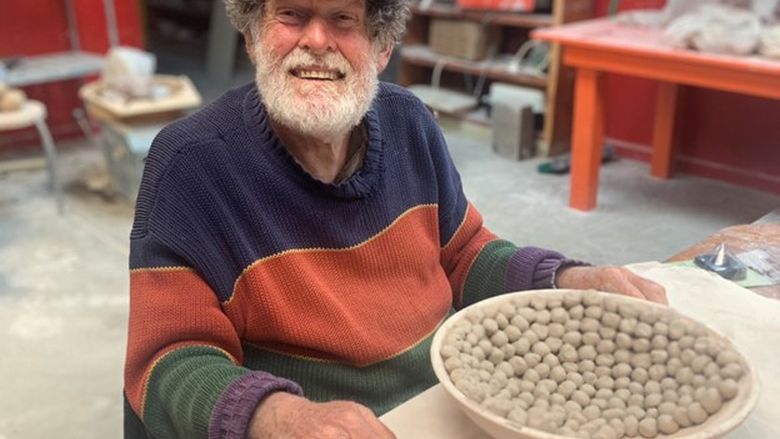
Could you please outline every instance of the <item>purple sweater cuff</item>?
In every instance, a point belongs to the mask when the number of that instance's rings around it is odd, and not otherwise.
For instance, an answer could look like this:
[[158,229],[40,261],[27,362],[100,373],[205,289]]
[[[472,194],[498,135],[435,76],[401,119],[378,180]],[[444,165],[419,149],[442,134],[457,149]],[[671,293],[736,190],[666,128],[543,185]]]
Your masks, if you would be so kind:
[[552,258],[550,259],[546,259],[540,262],[535,273],[533,287],[535,289],[556,289],[557,287],[555,282],[557,273],[563,269],[574,266],[588,266],[592,264],[580,261],[568,259],[558,259]]
[[556,288],[554,281],[557,271],[564,267],[590,265],[587,263],[569,259],[557,252],[535,247],[523,247],[517,249],[510,259],[507,268],[505,278],[505,287],[508,292],[533,289],[545,289]]
[[250,420],[258,404],[267,396],[274,392],[283,391],[303,396],[303,391],[299,385],[291,381],[264,372],[254,371],[239,378],[226,388],[215,405],[209,425],[209,439],[246,439]]

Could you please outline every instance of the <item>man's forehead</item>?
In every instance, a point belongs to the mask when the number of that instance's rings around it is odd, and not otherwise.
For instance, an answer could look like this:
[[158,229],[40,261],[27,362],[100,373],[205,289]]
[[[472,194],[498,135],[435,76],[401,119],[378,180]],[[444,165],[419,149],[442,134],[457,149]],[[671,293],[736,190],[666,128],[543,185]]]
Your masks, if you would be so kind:
[[292,6],[316,8],[322,7],[327,8],[365,9],[366,0],[270,0],[270,5],[275,7]]

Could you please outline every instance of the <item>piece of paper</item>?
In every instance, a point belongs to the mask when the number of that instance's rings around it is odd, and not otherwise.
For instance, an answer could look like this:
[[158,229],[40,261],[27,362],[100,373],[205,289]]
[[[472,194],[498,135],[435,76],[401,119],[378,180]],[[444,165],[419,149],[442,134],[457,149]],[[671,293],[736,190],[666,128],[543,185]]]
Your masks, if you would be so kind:
[[780,358],[780,301],[760,296],[706,271],[683,266],[672,266],[655,262],[632,265],[628,267],[638,274],[662,284],[666,288],[670,306],[690,317],[708,325],[730,339],[749,362],[759,379],[760,395],[756,406],[744,423],[726,437],[730,438],[749,439],[780,438]]
[[[743,288],[754,288],[774,285],[778,283],[756,271],[749,266],[748,267],[745,279],[738,281],[730,281]],[[688,260],[684,261],[665,263],[671,266],[681,266],[696,269],[703,270],[695,264],[693,260]],[[742,260],[740,255],[740,260]]]
[[737,256],[744,264],[772,281],[776,284],[780,284],[780,248],[774,247],[765,247],[756,249],[738,254]]

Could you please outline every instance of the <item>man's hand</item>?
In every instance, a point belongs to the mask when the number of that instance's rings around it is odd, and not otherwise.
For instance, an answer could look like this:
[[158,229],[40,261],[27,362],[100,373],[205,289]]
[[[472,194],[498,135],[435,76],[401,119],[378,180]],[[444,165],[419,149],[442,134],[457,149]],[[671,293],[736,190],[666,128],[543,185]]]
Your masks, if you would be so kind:
[[379,421],[370,409],[357,403],[345,401],[336,401],[324,403],[316,403],[301,397],[283,392],[276,392],[265,398],[257,408],[250,422],[248,435],[248,439],[301,439],[305,438],[322,439],[395,439],[395,435],[383,424]]
[[664,287],[650,280],[638,276],[626,268],[609,266],[599,267],[584,267],[576,266],[565,268],[557,273],[555,283],[558,288],[581,289],[592,289],[631,296],[667,305],[666,293]]

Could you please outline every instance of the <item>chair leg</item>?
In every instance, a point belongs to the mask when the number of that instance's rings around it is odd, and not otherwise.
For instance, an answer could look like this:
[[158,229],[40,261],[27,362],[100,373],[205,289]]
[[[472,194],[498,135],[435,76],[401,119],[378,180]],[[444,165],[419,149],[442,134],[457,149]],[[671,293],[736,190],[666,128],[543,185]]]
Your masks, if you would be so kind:
[[62,215],[64,211],[64,202],[63,197],[62,184],[57,171],[57,154],[51,134],[47,126],[43,120],[38,120],[35,124],[41,138],[44,150],[47,157],[47,164],[49,176],[49,183],[55,194],[58,214]]

